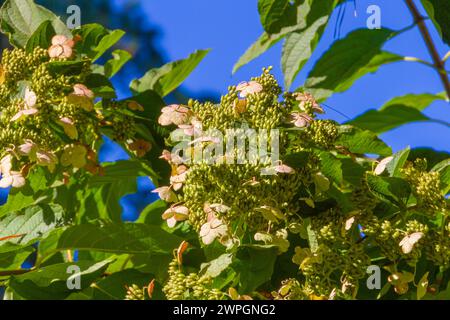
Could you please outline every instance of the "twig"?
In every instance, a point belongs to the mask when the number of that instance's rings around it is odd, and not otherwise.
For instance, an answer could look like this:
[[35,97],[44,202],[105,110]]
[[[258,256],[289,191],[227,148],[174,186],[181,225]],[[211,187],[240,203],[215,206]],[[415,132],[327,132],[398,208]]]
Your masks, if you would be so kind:
[[424,40],[426,44],[428,50],[433,60],[434,64],[438,71],[440,77],[443,84],[448,97],[447,100],[450,100],[450,82],[446,72],[445,67],[444,61],[442,61],[437,50],[429,31],[425,23],[425,19],[420,13],[416,5],[413,0],[405,0],[406,3],[410,11],[414,18],[415,23],[417,24]]

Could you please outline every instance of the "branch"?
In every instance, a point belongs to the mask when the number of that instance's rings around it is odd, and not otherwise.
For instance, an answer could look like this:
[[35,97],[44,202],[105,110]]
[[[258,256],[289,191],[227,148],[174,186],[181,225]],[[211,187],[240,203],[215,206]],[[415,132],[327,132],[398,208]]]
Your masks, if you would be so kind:
[[406,3],[410,11],[414,18],[415,23],[417,24],[420,30],[422,36],[426,44],[428,50],[433,60],[435,66],[438,72],[447,94],[447,100],[450,100],[450,82],[446,72],[444,61],[440,57],[429,31],[425,23],[425,19],[420,13],[418,9],[413,0],[405,0]]
[[4,271],[0,271],[0,277],[11,276],[15,275],[19,275],[27,273],[32,271],[35,269],[21,269],[19,270],[14,270]]

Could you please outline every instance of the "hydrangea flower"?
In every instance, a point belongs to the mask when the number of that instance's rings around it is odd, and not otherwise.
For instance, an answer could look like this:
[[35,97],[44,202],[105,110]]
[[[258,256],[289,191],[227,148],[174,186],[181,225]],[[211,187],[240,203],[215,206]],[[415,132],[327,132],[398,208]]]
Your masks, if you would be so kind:
[[1,176],[0,183],[0,188],[9,188],[7,187],[19,188],[24,186],[26,182],[25,179],[21,173],[16,171],[12,171],[12,155],[8,155],[2,159],[0,163],[0,172]]
[[239,93],[240,91],[240,96],[243,98],[247,97],[249,95],[258,93],[262,91],[263,91],[263,86],[259,83],[255,81],[251,81],[247,82],[241,82],[237,87],[236,89]]
[[312,117],[305,113],[301,113],[295,112],[296,113],[292,113],[291,116],[290,123],[293,123],[296,127],[301,128],[308,127],[314,120]]
[[62,59],[71,58],[73,55],[73,48],[76,42],[72,39],[70,39],[63,35],[55,35],[52,39],[52,44],[50,48],[48,49],[48,53],[51,59],[52,58]]
[[180,125],[188,123],[190,118],[192,114],[188,107],[181,105],[173,104],[162,108],[161,112],[162,112],[158,120],[158,123],[163,126],[168,126],[172,124],[176,125]]
[[189,210],[187,207],[183,206],[172,206],[172,207],[168,209],[163,213],[162,217],[165,221],[166,219],[167,225],[171,228],[172,228],[179,222],[183,221],[188,220],[189,216]]
[[11,118],[11,122],[13,122],[21,119],[27,116],[32,115],[33,115],[39,112],[37,108],[35,107],[37,102],[37,97],[35,93],[27,87],[25,90],[25,94],[24,98],[25,104],[25,108],[21,110]]
[[209,215],[209,219],[206,223],[202,225],[200,232],[200,236],[204,244],[207,245],[211,244],[216,238],[220,238],[226,235],[228,231],[228,227],[227,226],[224,222],[213,215]]

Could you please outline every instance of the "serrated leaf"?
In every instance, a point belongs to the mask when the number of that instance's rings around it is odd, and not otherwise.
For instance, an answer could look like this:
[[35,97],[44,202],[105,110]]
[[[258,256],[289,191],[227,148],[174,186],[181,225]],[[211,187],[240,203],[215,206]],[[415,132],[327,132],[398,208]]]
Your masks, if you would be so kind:
[[[311,56],[320,40],[327,25],[331,14],[336,5],[336,0],[324,0],[322,1],[313,1],[302,19],[306,27],[300,31],[292,32],[287,35],[282,52],[281,64],[285,81],[286,90],[289,90],[295,78]],[[300,10],[307,8],[305,7],[301,7]]]
[[34,300],[57,300],[64,299],[70,294],[74,292],[67,287],[67,279],[76,274],[68,272],[68,268],[75,265],[79,267],[81,272],[77,274],[80,278],[81,284],[81,289],[88,288],[91,283],[101,275],[111,261],[106,259],[106,261],[95,263],[88,261],[81,261],[65,263],[50,265],[22,275],[10,277],[9,285],[13,291],[19,294],[22,298]]
[[392,154],[391,148],[386,145],[383,141],[378,138],[376,134],[370,131],[347,125],[338,127],[341,133],[340,136],[336,142],[336,144],[346,147],[350,152],[357,154],[377,154],[381,156],[387,156]]
[[394,177],[384,177],[371,175],[367,175],[367,184],[370,190],[375,196],[384,201],[393,204],[401,209],[405,208],[411,193],[411,188],[409,184],[404,180],[400,178]]
[[51,40],[54,35],[56,35],[56,32],[52,25],[52,21],[48,20],[42,23],[31,36],[28,40],[26,46],[26,50],[29,54],[35,49],[33,48],[39,47],[45,49],[49,48],[52,45]]
[[137,192],[137,178],[143,176],[149,176],[156,181],[159,177],[151,168],[140,161],[134,160],[127,160],[104,165],[104,174],[92,177],[89,181],[85,192],[80,195],[81,207],[78,214],[80,220],[83,216],[83,221],[94,219],[99,217],[106,220],[118,222],[121,221],[122,208],[119,202],[123,196]]
[[281,30],[282,27],[295,23],[296,17],[296,7],[291,4],[289,0],[258,0],[258,11],[260,15],[261,24],[263,25],[264,30],[270,34],[277,33]]
[[392,105],[387,108],[380,110],[370,110],[347,123],[361,128],[366,129],[378,134],[383,133],[408,123],[423,121],[434,121],[416,109],[401,105]]
[[433,167],[431,171],[438,172],[439,172],[441,184],[442,184],[442,189],[444,194],[447,194],[450,190],[450,158],[440,162]]
[[52,253],[64,250],[87,250],[120,254],[142,254],[146,255],[157,254],[169,254],[183,242],[181,238],[167,232],[156,226],[134,223],[115,223],[100,227],[90,224],[86,224],[55,230],[47,237],[40,242],[38,251],[39,253],[39,262],[41,262]]
[[34,250],[32,247],[25,247],[17,245],[10,243],[0,244],[0,271],[11,270],[15,270],[19,269],[25,260]]
[[422,3],[429,17],[433,22],[438,32],[445,43],[450,45],[450,21],[448,17],[450,16],[450,3],[446,0],[421,0]]
[[398,177],[400,174],[400,170],[402,169],[408,158],[410,153],[410,147],[408,147],[398,152],[393,155],[393,159],[386,165],[386,168],[389,173],[391,177]]
[[402,60],[403,58],[395,54],[381,51],[381,48],[386,41],[396,34],[392,31],[387,29],[372,30],[364,29],[358,29],[349,34],[346,38],[336,41],[326,53],[319,59],[310,73],[305,84],[305,89],[310,92],[321,102],[336,92],[343,92],[350,88],[357,79],[368,73],[375,72],[380,66],[384,64]]
[[10,41],[15,46],[24,48],[30,38],[43,22],[50,21],[56,33],[71,37],[70,31],[66,26],[55,14],[43,7],[35,4],[33,0],[6,0],[0,10],[1,31],[9,35]]
[[106,35],[102,37],[96,48],[94,49],[95,55],[91,60],[95,61],[101,57],[104,53],[117,43],[125,34],[126,33],[122,30],[113,30]]
[[332,154],[331,153],[318,150],[317,152],[319,156],[320,160],[321,172],[326,176],[330,178],[335,182],[339,184],[340,183],[341,183],[343,179],[342,162],[338,159]]
[[440,100],[446,100],[446,93],[432,94],[424,93],[426,94],[409,94],[402,96],[393,98],[383,105],[380,109],[381,110],[391,107],[391,106],[400,105],[416,109],[419,111],[423,111],[425,109],[434,102]]
[[239,286],[238,291],[242,294],[250,293],[263,284],[271,279],[278,250],[276,246],[269,246],[247,245],[245,246],[240,246],[236,255],[236,259],[232,266],[239,276]]
[[228,253],[220,256],[216,259],[211,261],[206,264],[202,265],[202,274],[214,278],[218,276],[232,264],[233,260],[233,255]]
[[[57,205],[46,205],[42,204],[40,205],[32,206],[20,212],[12,212],[0,221],[0,238],[7,237],[13,235],[22,235],[24,236],[9,240],[10,243],[25,245],[31,244],[41,238],[46,233],[62,223],[64,213],[63,208]],[[1,249],[2,242],[0,242],[0,247]]]
[[108,61],[107,61],[104,67],[104,72],[106,77],[111,78],[118,72],[119,72],[124,65],[132,58],[132,55],[128,52],[124,50],[115,50],[112,54],[114,58]]
[[167,95],[177,88],[191,73],[203,59],[208,54],[209,50],[198,50],[185,59],[169,63],[159,68],[149,70],[143,77],[132,81],[130,88],[136,93],[140,93],[149,90],[153,90],[163,97]]
[[43,168],[38,168],[37,170],[33,170],[27,177],[27,185],[20,189],[15,190],[13,189],[10,193],[7,201],[4,205],[0,206],[0,218],[4,216],[9,213],[16,212],[20,211],[30,206],[39,204],[50,198],[51,190],[47,188],[47,183],[48,181]]

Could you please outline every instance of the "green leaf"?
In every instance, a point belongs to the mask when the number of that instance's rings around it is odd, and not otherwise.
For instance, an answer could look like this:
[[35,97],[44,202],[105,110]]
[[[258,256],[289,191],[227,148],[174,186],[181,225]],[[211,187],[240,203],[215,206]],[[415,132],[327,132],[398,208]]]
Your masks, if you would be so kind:
[[126,33],[122,30],[115,30],[102,37],[96,48],[94,49],[95,55],[92,60],[95,61],[101,57],[104,53],[118,42],[125,34]]
[[443,192],[446,194],[450,191],[450,158],[445,160],[444,160],[434,166],[431,171],[438,172],[439,172]]
[[239,286],[238,291],[242,294],[250,293],[266,282],[270,280],[273,273],[273,270],[277,255],[278,247],[272,246],[247,245],[239,247],[233,267],[239,273]]
[[104,165],[104,175],[93,176],[88,183],[86,192],[82,194],[81,198],[82,206],[78,215],[79,219],[83,217],[84,221],[94,220],[99,217],[108,221],[121,222],[122,207],[119,202],[123,196],[137,192],[137,178],[143,176],[148,176],[157,181],[158,177],[152,169],[141,161],[133,160],[127,160]]
[[117,96],[114,87],[111,82],[106,76],[96,73],[91,73],[86,77],[85,84],[89,88],[94,92],[96,97],[101,97],[107,99],[113,99],[117,98]]
[[102,227],[86,224],[55,230],[46,238],[41,241],[39,245],[39,255],[38,262],[41,262],[52,253],[64,250],[87,250],[120,254],[169,254],[182,243],[182,239],[159,228],[159,227],[150,225],[133,223],[118,223],[114,224],[108,224]]
[[113,57],[114,58],[110,60],[105,64],[104,68],[105,76],[109,78],[112,78],[132,57],[132,55],[128,52],[124,50],[116,50],[112,53]]
[[289,0],[258,0],[258,11],[260,15],[260,19],[265,31],[270,34],[277,33],[281,30],[282,27],[295,23],[296,19],[296,7],[291,4]]
[[317,152],[319,156],[321,165],[321,172],[326,176],[330,178],[336,182],[337,184],[341,183],[343,179],[342,162],[338,159],[332,154],[331,153],[318,150]]
[[9,240],[10,243],[25,245],[31,244],[40,239],[43,235],[62,223],[63,219],[63,208],[57,205],[46,205],[42,204],[27,208],[21,212],[11,213],[1,220],[0,221],[0,238],[16,235],[24,235],[21,237]]
[[233,255],[228,253],[227,253],[220,256],[216,259],[209,262],[203,265],[202,266],[202,274],[214,278],[218,276],[225,270],[229,268],[233,261]]
[[381,110],[388,108],[392,106],[400,105],[411,108],[417,109],[418,111],[422,111],[434,102],[440,100],[446,100],[446,93],[433,94],[429,94],[425,93],[426,94],[409,94],[391,99],[391,100],[384,104],[380,109]]
[[436,165],[440,162],[450,158],[450,153],[448,152],[442,151],[438,151],[431,148],[415,148],[411,150],[408,160],[413,162],[417,159],[426,159],[427,161],[427,169],[430,170]]
[[8,196],[8,200],[4,205],[0,206],[0,218],[4,216],[9,213],[21,211],[22,210],[33,205],[36,205],[46,200],[50,197],[51,191],[47,186],[48,179],[45,175],[44,169],[39,168],[30,172],[27,178],[27,185],[20,189],[15,190],[13,189]]
[[363,130],[349,125],[339,126],[341,133],[339,138],[335,144],[346,147],[350,152],[357,154],[377,154],[381,156],[387,156],[392,154],[391,148],[389,147],[372,132],[367,130]]
[[84,54],[91,58],[92,58],[97,54],[96,50],[101,40],[108,34],[108,30],[99,24],[87,24],[82,26],[78,29],[74,30],[74,34],[80,36],[82,40],[76,43],[76,48],[78,53]]
[[[74,292],[67,287],[67,281],[69,278],[77,275],[80,276],[81,285],[81,289],[88,288],[91,283],[103,274],[108,265],[111,261],[106,259],[106,261],[95,263],[88,261],[81,261],[51,265],[19,276],[14,276],[10,278],[9,285],[12,290],[18,294],[23,298],[33,300],[55,300],[64,299],[70,294]],[[68,268],[75,265],[79,267],[81,272],[77,274],[68,272]]]
[[417,300],[421,300],[425,295],[427,292],[428,285],[429,283],[428,278],[429,272],[426,272],[420,280],[417,287]]
[[52,61],[47,64],[48,70],[55,75],[61,75],[59,74],[70,75],[79,75],[82,71],[85,65],[85,61]]
[[[135,270],[125,270],[113,274],[100,281],[96,282],[94,287],[86,289],[81,293],[85,295],[84,299],[95,300],[124,300],[127,292],[126,286],[134,284],[141,288],[147,287],[152,279],[152,275],[139,272]],[[161,290],[161,286],[155,287],[155,291],[153,293],[153,299],[157,300],[164,299]],[[80,293],[74,293],[66,299],[71,300],[80,300]]]
[[389,173],[391,177],[396,177],[400,176],[400,171],[403,167],[407,160],[410,153],[410,147],[408,147],[398,152],[393,155],[393,159],[386,165],[386,168]]
[[[234,65],[232,73],[233,74],[243,66],[247,64],[251,61],[255,59],[265,52],[277,43],[287,35],[292,28],[289,28],[289,31],[285,30],[279,31],[281,32],[277,34],[273,34],[263,33],[246,51],[239,59],[237,63]],[[292,30],[299,29],[296,28]]]
[[378,134],[394,129],[408,123],[422,121],[434,121],[416,109],[401,105],[392,105],[387,108],[380,110],[370,110],[347,123],[361,128],[366,129]]
[[50,11],[41,6],[35,4],[33,0],[6,0],[0,10],[1,32],[8,34],[11,43],[15,46],[24,48],[29,40],[42,23],[46,21],[50,21],[56,33],[71,37],[71,33],[64,23],[54,14]]
[[450,16],[450,3],[446,0],[421,0],[422,3],[429,17],[433,22],[438,32],[443,40],[446,44],[450,45],[450,21],[448,17]]
[[133,80],[130,86],[135,93],[140,93],[149,90],[153,90],[163,97],[167,95],[177,88],[191,73],[203,59],[210,50],[198,50],[185,59],[169,63],[159,68],[149,70],[142,78]]
[[163,213],[167,208],[167,203],[162,200],[157,200],[146,207],[141,213],[137,221],[135,222],[140,223],[158,225],[160,225],[166,222],[161,219],[161,217]]
[[408,201],[409,197],[411,193],[411,188],[409,184],[404,180],[400,178],[394,177],[384,177],[371,175],[367,175],[367,183],[371,192],[377,197],[382,200],[389,203],[393,204],[401,209],[405,207]]
[[281,63],[285,81],[286,90],[289,90],[295,78],[311,56],[320,40],[327,25],[331,14],[336,6],[336,0],[324,0],[322,1],[314,1],[309,8],[300,8],[303,9],[309,9],[303,19],[306,27],[299,31],[293,32],[288,34],[283,46]]
[[386,41],[396,34],[392,31],[387,29],[372,30],[364,29],[358,29],[349,34],[346,38],[336,41],[331,47],[318,61],[309,75],[304,87],[315,96],[319,101],[323,101],[335,92],[342,92],[350,88],[357,79],[368,73],[377,71],[380,66],[384,64],[402,60],[403,58],[395,54],[381,51],[381,48]]
[[52,43],[51,44],[51,39],[56,35],[56,31],[54,29],[50,20],[46,20],[35,31],[27,42],[26,47],[26,51],[29,53],[33,52],[34,48],[38,47],[46,49],[50,47]]
[[0,245],[0,271],[12,270],[16,270],[20,268],[23,263],[26,259],[34,250],[32,247],[24,247],[10,243]]

